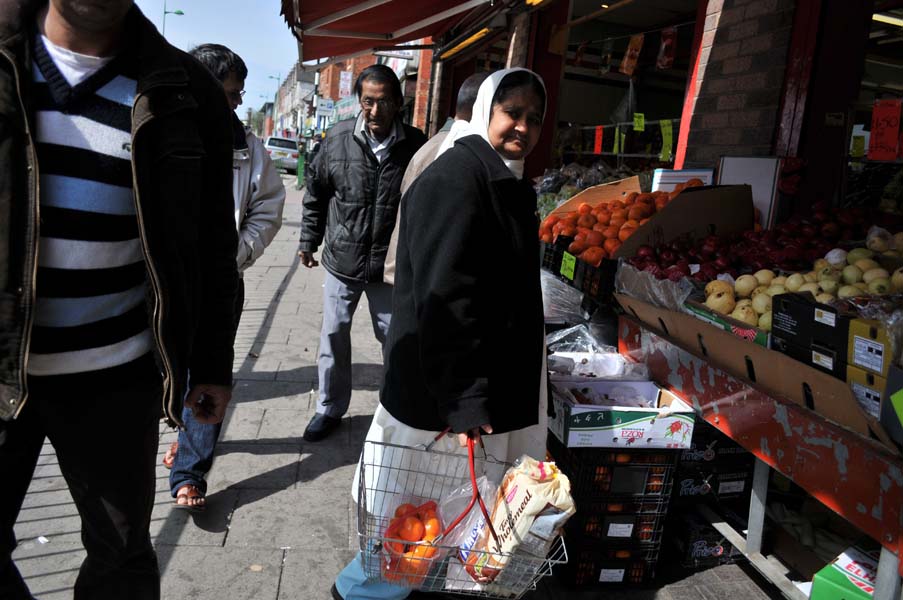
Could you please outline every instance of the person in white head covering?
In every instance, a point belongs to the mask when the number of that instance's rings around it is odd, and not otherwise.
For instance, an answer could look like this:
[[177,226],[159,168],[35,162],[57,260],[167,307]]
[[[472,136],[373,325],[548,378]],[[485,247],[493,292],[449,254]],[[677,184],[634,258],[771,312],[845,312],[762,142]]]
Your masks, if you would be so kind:
[[[537,144],[544,116],[547,93],[539,76],[522,68],[493,73],[480,87],[468,129],[416,179],[407,192],[402,209],[393,301],[393,317],[385,347],[385,380],[366,441],[411,446],[428,443],[445,431],[436,448],[448,452],[461,451],[467,437],[482,437],[488,453],[505,461],[525,453],[542,460],[545,455],[545,397],[541,393],[544,353],[535,192],[523,176],[523,160]],[[336,600],[389,599],[398,600],[410,594],[408,587],[369,579],[360,553],[339,575],[331,593]],[[366,472],[356,474],[352,492],[356,500],[360,475],[366,483],[366,508],[377,517],[392,517],[392,498],[371,488],[381,463],[380,454],[365,446]],[[448,491],[447,480],[430,487],[439,501]]]

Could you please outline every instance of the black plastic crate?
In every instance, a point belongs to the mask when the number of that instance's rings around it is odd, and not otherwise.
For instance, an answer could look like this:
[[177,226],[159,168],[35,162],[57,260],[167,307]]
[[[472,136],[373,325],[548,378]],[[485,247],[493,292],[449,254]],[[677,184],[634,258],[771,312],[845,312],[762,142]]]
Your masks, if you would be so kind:
[[705,468],[712,464],[720,465],[729,463],[738,468],[744,468],[754,464],[755,458],[751,453],[702,419],[697,418],[691,443],[691,447],[680,452],[679,461],[679,469],[690,468]]
[[578,260],[579,282],[577,274],[575,274],[575,283],[581,291],[593,298],[598,299],[609,299],[614,291],[614,281],[617,268],[617,261],[606,259],[601,262],[600,266],[596,267],[582,261]]
[[679,468],[675,476],[672,501],[676,504],[684,505],[698,503],[715,503],[726,500],[732,500],[749,497],[751,491],[754,465],[748,463],[739,465],[711,463],[701,468]]
[[569,562],[556,569],[555,574],[562,583],[575,587],[588,587],[643,583],[650,580],[654,577],[660,551],[660,545],[641,548],[635,547],[605,547],[594,541],[583,541],[567,538]]
[[[746,561],[746,557],[706,520],[693,509],[676,511],[669,517],[668,534],[669,545],[676,551],[676,559],[683,566],[689,568],[707,568],[724,564],[729,564]],[[746,521],[731,511],[720,511],[722,518],[738,532],[744,531],[747,526]]]
[[634,542],[647,545],[661,542],[668,502],[664,499],[652,500],[629,500],[624,502],[608,501],[582,501],[576,498],[577,512],[568,522],[567,529],[569,537],[600,540],[605,543],[617,543]]
[[541,264],[542,268],[560,277],[561,263],[564,249],[559,244],[549,244],[544,242],[540,242],[541,260]]
[[553,435],[548,435],[548,450],[558,465],[569,478],[573,496],[585,499],[607,499],[613,496],[636,497],[670,497],[677,452],[665,450],[615,450],[604,448],[567,448]]

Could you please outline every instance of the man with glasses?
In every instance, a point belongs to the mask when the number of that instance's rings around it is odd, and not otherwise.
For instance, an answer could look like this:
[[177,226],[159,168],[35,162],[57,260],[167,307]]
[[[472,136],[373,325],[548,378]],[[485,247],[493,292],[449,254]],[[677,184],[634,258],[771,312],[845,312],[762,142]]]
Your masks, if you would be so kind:
[[319,264],[313,255],[326,238],[320,259],[325,269],[323,322],[318,356],[319,393],[316,413],[305,430],[304,439],[310,442],[322,440],[338,427],[350,404],[352,387],[351,366],[351,326],[354,313],[362,294],[366,293],[376,338],[384,344],[390,321],[392,287],[383,281],[384,264],[399,205],[401,180],[413,154],[427,141],[422,132],[401,122],[398,113],[403,101],[400,83],[394,72],[385,65],[373,65],[362,71],[354,86],[362,110],[356,119],[339,123],[328,132],[311,166],[303,208],[299,255],[303,265],[311,269]]
[[[234,112],[242,103],[243,89],[248,70],[242,59],[228,48],[218,44],[202,44],[189,53],[202,64],[221,82],[231,108],[233,149],[232,185],[236,227],[239,239],[236,261],[239,275],[258,259],[281,227],[285,188],[261,141],[252,133],[246,130]],[[205,477],[212,464],[215,447],[222,424],[200,424],[186,408],[182,415],[185,427],[164,457],[164,466],[171,467],[170,484],[176,507],[201,511],[205,506],[206,483]],[[233,339],[242,313],[244,297],[244,284],[240,276],[234,308]]]

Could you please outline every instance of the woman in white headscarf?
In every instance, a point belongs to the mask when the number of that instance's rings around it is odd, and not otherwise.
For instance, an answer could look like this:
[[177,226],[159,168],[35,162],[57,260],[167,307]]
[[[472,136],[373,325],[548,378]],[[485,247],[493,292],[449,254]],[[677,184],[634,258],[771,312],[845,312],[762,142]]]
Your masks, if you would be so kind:
[[[523,177],[524,159],[537,144],[545,112],[546,92],[540,77],[524,68],[495,72],[480,86],[469,127],[456,135],[451,144],[409,188],[402,211],[393,302],[393,317],[385,347],[385,377],[377,410],[366,440],[410,446],[430,443],[440,431],[452,432],[438,443],[437,450],[460,451],[468,437],[482,437],[489,455],[503,459],[526,453],[543,460],[545,452],[545,406],[540,405],[544,352],[535,192]],[[336,600],[402,599],[411,591],[389,583],[368,581],[360,555],[341,572],[332,591]],[[388,508],[386,496],[370,489],[381,458],[365,453],[367,492],[367,510],[381,517]]]

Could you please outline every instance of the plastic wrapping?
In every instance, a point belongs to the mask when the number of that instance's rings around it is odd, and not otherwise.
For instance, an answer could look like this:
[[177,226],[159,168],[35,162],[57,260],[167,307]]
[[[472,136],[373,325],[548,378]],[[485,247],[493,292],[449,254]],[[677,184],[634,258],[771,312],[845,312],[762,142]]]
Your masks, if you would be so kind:
[[696,290],[694,283],[688,278],[684,277],[676,283],[667,279],[660,280],[650,273],[638,270],[621,259],[615,279],[615,288],[617,292],[669,310],[682,312],[684,303]]
[[612,353],[617,354],[617,348],[603,344],[594,336],[587,325],[582,324],[551,333],[545,338],[549,350],[554,353]]
[[648,369],[645,364],[631,362],[621,355],[616,353],[585,353],[557,352],[548,358],[549,370],[560,376],[566,376],[576,378],[616,380],[639,380],[648,379]]
[[880,253],[890,250],[896,249],[895,239],[891,232],[881,227],[872,226],[867,233],[866,242],[866,246],[873,251]]
[[568,182],[568,177],[562,173],[559,169],[546,169],[536,189],[537,193],[548,193],[557,194],[563,185]]
[[[486,524],[486,520],[478,504],[475,504],[465,518],[444,540],[444,544],[458,547],[457,555],[453,556],[453,562],[459,562],[459,568],[463,569],[473,548],[482,537]],[[451,523],[467,508],[472,496],[472,488],[470,484],[466,484],[450,493],[440,504],[439,513],[441,520],[446,523]],[[477,479],[478,488],[488,510],[492,510],[494,506],[490,504],[497,496],[498,486],[490,481],[487,477],[483,476]],[[467,577],[460,576],[447,578],[445,589],[449,590],[470,591],[479,591],[480,587],[476,582],[468,581]]]
[[447,550],[441,546],[433,546],[431,541],[407,542],[403,539],[405,534],[403,523],[406,518],[413,518],[417,520],[423,533],[427,532],[423,525],[432,517],[439,517],[431,526],[437,530],[434,534],[442,531],[444,520],[437,514],[438,506],[435,501],[427,500],[406,494],[390,505],[391,512],[383,515],[388,525],[383,535],[389,540],[383,546],[383,559],[381,568],[384,578],[388,580],[411,585],[415,587],[421,585],[431,571],[439,567],[445,557]]
[[550,322],[559,322],[572,323],[585,321],[587,317],[582,307],[583,293],[575,288],[562,281],[554,275],[543,270],[540,274],[545,319]]

